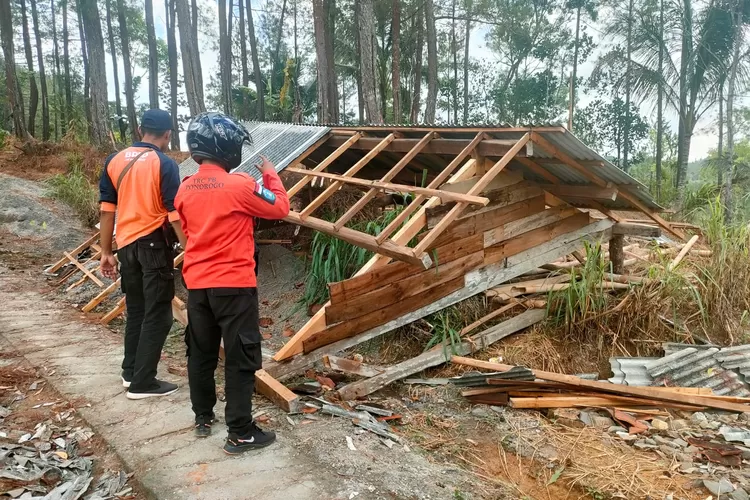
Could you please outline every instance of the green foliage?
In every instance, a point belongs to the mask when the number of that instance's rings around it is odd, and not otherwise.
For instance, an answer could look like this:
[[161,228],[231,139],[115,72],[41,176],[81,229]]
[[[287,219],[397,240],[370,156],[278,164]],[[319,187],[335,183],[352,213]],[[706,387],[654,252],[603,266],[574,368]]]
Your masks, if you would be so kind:
[[77,154],[70,154],[68,158],[69,172],[65,174],[58,174],[48,181],[50,195],[74,208],[82,219],[87,225],[92,226],[98,221],[97,191],[91,184],[84,173],[81,156]]
[[[462,342],[459,333],[465,321],[456,307],[449,307],[436,313],[425,319],[432,327],[433,335],[425,347],[425,351],[429,350],[435,346],[442,345],[447,358],[449,354],[456,354],[456,346]],[[448,349],[450,346],[450,353]]]

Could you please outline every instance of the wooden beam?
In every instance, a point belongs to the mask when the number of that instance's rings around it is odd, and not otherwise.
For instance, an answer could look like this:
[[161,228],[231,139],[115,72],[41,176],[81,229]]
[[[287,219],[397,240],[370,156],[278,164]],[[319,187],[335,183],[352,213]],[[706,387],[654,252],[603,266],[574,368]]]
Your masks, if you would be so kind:
[[[92,236],[82,243],[77,247],[69,252],[70,254],[75,255],[79,253],[92,245],[98,241],[100,234],[98,231],[96,234]],[[54,273],[58,270],[64,265],[69,262],[69,259],[65,256],[59,260],[51,266],[44,271],[50,273]]]
[[612,267],[612,272],[616,274],[622,274],[624,271],[624,237],[620,234],[614,234],[610,240],[609,245],[610,260]]
[[[424,188],[417,186],[413,186],[380,181],[355,178],[337,174],[333,174],[325,172],[314,172],[301,169],[291,168],[287,168],[286,171],[334,180],[339,183],[368,187],[374,192],[386,190],[401,192],[407,192],[426,195],[438,198],[444,203],[449,201],[464,202],[471,204],[484,206],[489,203],[489,199],[485,197],[475,196],[438,189]],[[350,214],[353,216],[357,212]]]
[[[380,181],[386,183],[394,179],[409,163],[419,152],[427,146],[429,142],[435,138],[437,134],[433,132],[429,132],[405,155],[392,167],[390,171],[381,178]],[[340,229],[355,215],[360,211],[376,196],[378,189],[372,188],[362,196],[349,210],[336,221],[335,226],[336,230]]]
[[[524,397],[511,397],[509,401],[509,406],[518,409],[574,408],[591,407],[617,407],[619,408],[633,406],[673,407],[673,403],[668,403],[651,399],[619,396],[583,396],[579,395],[569,396],[562,395],[549,397]],[[685,408],[697,411],[703,408],[689,405],[678,405],[682,408]]]
[[616,223],[612,228],[613,234],[629,236],[634,236],[646,238],[658,238],[661,234],[661,228],[645,224],[627,223]]
[[[555,158],[534,158],[534,161],[540,165],[549,164],[558,165],[565,163]],[[591,167],[604,167],[605,162],[598,160],[580,160],[579,163],[584,166]]]
[[[301,404],[300,398],[285,386],[270,375],[262,369],[255,372],[255,391],[267,398],[276,405],[288,413],[299,413]],[[251,395],[246,396],[251,398]]]
[[108,287],[103,290],[95,297],[81,309],[86,313],[91,311],[99,304],[103,301],[120,286],[121,278],[118,277],[116,281],[112,282]]
[[345,227],[336,232],[333,223],[313,217],[302,218],[300,214],[291,210],[283,220],[295,224],[307,227],[336,237],[367,250],[409,263],[420,268],[428,269],[431,265],[432,261],[428,254],[424,252],[417,253],[405,246],[401,246],[391,241],[387,241],[382,244],[378,244],[374,236]]
[[441,348],[430,350],[416,357],[387,368],[384,372],[368,379],[348,384],[338,391],[339,396],[344,400],[350,400],[366,396],[393,382],[428,368],[442,364],[449,360],[451,352],[455,352],[469,354],[486,347],[512,334],[522,330],[542,320],[546,316],[546,311],[531,309],[473,336],[468,340],[454,346],[446,345]]
[[557,184],[553,185],[540,185],[540,187],[546,191],[551,193],[556,196],[563,198],[567,197],[588,199],[605,200],[616,200],[618,192],[618,188],[609,187],[603,188],[591,186],[578,186],[570,185]]
[[[471,141],[467,139],[449,139],[442,138],[432,140],[427,146],[422,149],[421,154],[432,154],[450,156],[458,155]],[[515,144],[517,140],[501,140],[485,138],[477,146],[478,155],[486,157],[502,157]],[[396,153],[408,153],[420,140],[415,138],[397,138],[384,147],[384,151]],[[364,137],[354,145],[352,149],[368,150],[373,149],[381,139],[374,137]],[[343,138],[334,137],[329,142],[333,147],[343,143]]]
[[[451,162],[427,187],[430,188],[437,188],[447,181],[453,172],[474,150],[477,146],[485,137],[484,133],[480,131],[475,137]],[[426,196],[419,195],[377,236],[377,240],[380,244],[384,241],[406,221],[410,215],[416,211],[427,198]],[[472,177],[460,171],[454,177],[457,183],[461,179]],[[477,161],[472,161],[470,165],[475,165]],[[433,205],[437,205],[437,200]]]
[[635,206],[653,220],[660,226],[668,232],[683,241],[687,240],[685,234],[680,230],[671,226],[668,222],[661,217],[654,211],[645,205],[638,199],[625,190],[620,190],[620,196],[628,201]]
[[[502,171],[489,183],[485,189],[486,192],[494,191],[518,184],[524,181],[523,176],[521,172]],[[483,174],[480,174],[469,179],[455,183],[446,183],[440,186],[440,190],[458,193],[467,193],[481,179]]]
[[695,244],[699,239],[699,235],[694,235],[680,251],[674,260],[670,263],[668,267],[670,270],[675,268],[684,258],[690,250]]
[[384,372],[387,368],[378,366],[366,364],[362,362],[350,359],[343,358],[332,355],[328,355],[323,358],[323,365],[329,369],[363,377],[372,377]]
[[[438,128],[426,126],[343,126],[333,128],[333,134],[344,133],[350,134],[355,131],[380,132],[381,133],[386,132],[396,131],[408,133],[417,132],[439,131],[445,133],[485,133],[489,134],[496,133],[524,133],[529,131],[530,127],[457,127],[453,128],[447,127],[442,127]],[[545,133],[568,133],[567,129],[561,126],[549,126],[547,127],[534,127],[532,130]]]
[[[560,258],[581,247],[584,241],[595,242],[601,239],[608,239],[612,221],[605,219],[593,223],[581,229],[556,238],[541,245],[508,258],[505,262],[476,269],[465,276],[465,287],[439,300],[350,338],[339,341],[285,363],[269,363],[265,368],[279,379],[302,371],[321,359],[325,355],[343,351],[367,341],[466,299],[555,260]],[[316,331],[309,328],[310,333]]]
[[539,159],[530,160],[530,158],[522,157],[516,157],[514,160],[518,162],[522,165],[526,167],[530,170],[535,174],[541,177],[554,184],[558,184],[561,182],[559,178],[541,166],[536,163]]
[[[389,144],[396,138],[393,134],[389,134],[387,137],[381,140],[360,160],[343,174],[346,177],[352,177],[363,168]],[[309,216],[337,191],[342,187],[341,181],[336,181],[327,188],[306,207],[300,214],[303,219]],[[312,173],[308,171],[308,176]]]
[[618,223],[623,222],[623,218],[617,215],[611,210],[599,203],[593,200],[589,200],[588,204],[593,208],[597,210],[609,218]]
[[[572,375],[567,375],[537,370],[532,370],[535,377],[543,380],[561,383],[571,387],[618,395],[631,396],[675,403],[720,409],[732,412],[746,412],[750,407],[746,405],[728,402],[698,395],[656,390],[651,387],[625,386],[603,382],[585,380]],[[488,369],[495,371],[502,372],[510,370],[514,366],[496,363],[482,362],[477,363],[477,360],[468,360],[455,355],[452,359],[453,363]]]
[[63,255],[82,272],[90,279],[95,283],[101,288],[104,287],[104,283],[94,275],[76,259],[67,252],[63,252]]
[[[283,346],[277,352],[274,356],[274,361],[281,361],[303,352],[302,342],[316,332],[323,330],[326,326],[324,308],[331,303],[328,302]],[[438,205],[440,200],[435,198],[429,198],[417,211],[396,233],[392,239],[396,244],[405,245],[420,232],[427,222],[426,209]],[[357,272],[356,276],[364,274],[371,270],[385,266],[390,262],[391,258],[387,256],[376,254]],[[451,180],[460,181],[472,176],[474,172],[472,168],[475,162],[470,159],[461,169],[450,177]],[[483,134],[478,134],[474,141],[480,141]],[[450,163],[455,169],[461,162]],[[471,151],[467,145],[465,158]],[[439,178],[449,170],[451,166],[438,176]],[[434,183],[439,186],[444,180],[439,183]],[[383,243],[378,240],[378,245]]]
[[106,314],[100,320],[102,324],[106,325],[123,312],[125,311],[126,304],[125,301],[125,297],[120,298],[115,307]]
[[[310,171],[317,172],[324,170],[337,159],[362,137],[360,133],[355,133],[333,152]],[[288,197],[290,198],[294,196],[310,182],[313,179],[307,175],[294,185],[288,192]]]
[[[477,195],[483,191],[487,186],[510,162],[528,142],[530,135],[527,133],[520,139],[516,143],[498,162],[494,164],[470,190],[467,194],[472,195]],[[437,238],[467,207],[467,203],[463,202],[458,202],[451,210],[419,243],[415,249],[415,253],[422,252],[431,247],[430,246]]]
[[561,206],[540,211],[536,213],[498,226],[488,230],[483,233],[484,243],[484,248],[489,247],[506,240],[548,225],[567,218],[579,213],[575,208],[566,206]]

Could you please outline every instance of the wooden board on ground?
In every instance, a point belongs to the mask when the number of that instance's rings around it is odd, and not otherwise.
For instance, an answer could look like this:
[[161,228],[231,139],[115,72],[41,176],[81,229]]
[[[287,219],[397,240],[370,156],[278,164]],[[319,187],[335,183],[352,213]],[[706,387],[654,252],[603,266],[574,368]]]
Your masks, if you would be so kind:
[[255,372],[255,385],[256,391],[270,400],[276,405],[288,413],[299,413],[301,404],[299,397],[281,383],[268,374],[265,370],[262,369]]

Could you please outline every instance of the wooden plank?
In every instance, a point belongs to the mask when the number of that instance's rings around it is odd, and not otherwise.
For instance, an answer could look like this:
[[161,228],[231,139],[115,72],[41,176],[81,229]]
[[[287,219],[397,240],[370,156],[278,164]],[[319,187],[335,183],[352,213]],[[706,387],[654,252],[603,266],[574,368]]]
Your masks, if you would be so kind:
[[336,324],[314,334],[303,342],[303,348],[305,353],[343,339],[349,338],[375,327],[386,323],[392,319],[419,309],[444,297],[464,287],[464,275],[433,287],[420,294],[414,295],[385,308],[374,310],[360,317],[355,320]]
[[699,239],[699,235],[694,235],[683,247],[673,261],[669,265],[670,270],[675,268],[684,258]]
[[[420,153],[451,156],[459,155],[470,143],[470,139],[449,139],[442,138],[432,140]],[[485,157],[502,157],[509,149],[515,145],[516,140],[501,140],[489,138],[484,138],[477,146],[478,153]],[[402,153],[408,153],[418,143],[419,139],[413,138],[397,138],[384,148],[385,152]],[[354,145],[352,149],[370,150],[377,146],[380,137],[364,137]],[[327,143],[332,146],[336,146],[344,142],[344,137],[334,137]],[[471,133],[485,133],[479,130]],[[428,132],[435,132],[434,128]]]
[[[75,248],[68,253],[74,255],[78,254],[98,241],[100,233],[98,232],[92,236]],[[54,273],[58,270],[64,265],[69,262],[69,258],[66,255],[51,266],[44,271],[50,273]]]
[[476,269],[465,276],[465,287],[419,309],[395,318],[384,324],[373,328],[355,336],[334,343],[284,363],[268,363],[265,368],[277,378],[283,378],[305,370],[326,355],[346,350],[404,325],[410,323],[482,292],[539,267],[545,263],[552,262],[568,254],[573,250],[582,246],[584,241],[593,242],[609,238],[612,221],[605,219],[593,223],[581,229],[561,236],[540,246],[523,252],[507,259],[507,263],[500,263]]
[[100,288],[104,288],[104,283],[79,262],[67,252],[63,252],[63,255],[92,281],[97,284]]
[[125,297],[123,297],[117,302],[116,306],[105,315],[100,320],[102,324],[106,325],[114,319],[125,311],[126,304],[125,301]]
[[[379,140],[378,144],[371,149],[367,154],[354,165],[347,170],[343,175],[346,177],[352,177],[363,168],[389,144],[396,138],[393,134],[389,134],[386,138]],[[342,187],[341,181],[336,181],[328,187],[305,208],[300,214],[303,219],[309,216],[337,191]],[[310,171],[306,175],[311,175],[314,173]],[[322,174],[322,172],[316,172],[315,175]]]
[[339,357],[331,355],[327,355],[323,359],[324,366],[329,369],[363,377],[373,377],[383,372],[387,368],[368,364],[358,361]]
[[[382,182],[388,182],[395,178],[424,147],[433,139],[438,135],[433,132],[429,132],[405,155],[391,168],[392,169],[379,180]],[[337,230],[342,227],[355,215],[360,211],[376,196],[378,189],[372,188],[343,215],[336,221],[335,226]]]
[[557,184],[561,182],[560,179],[537,163],[540,159],[531,160],[531,159],[524,157],[516,157],[514,160],[518,162],[522,165],[530,170],[535,174],[554,184]]
[[116,281],[112,282],[108,287],[103,290],[95,297],[81,309],[84,312],[88,312],[92,311],[95,307],[103,301],[120,286],[121,278],[118,277]]
[[[530,127],[481,127],[477,126],[463,127],[443,127],[437,128],[433,126],[387,126],[377,125],[375,126],[343,126],[333,128],[334,133],[359,131],[376,132],[383,133],[384,131],[417,132],[423,132],[437,130],[446,133],[470,133],[485,132],[489,134],[494,133],[523,133],[528,131]],[[546,133],[558,133],[563,134],[569,132],[564,126],[548,126],[546,127],[534,127],[534,131]]]
[[576,209],[572,207],[560,206],[541,211],[525,217],[503,224],[498,227],[488,230],[483,233],[484,239],[484,246],[488,247],[506,240],[545,226],[572,216],[580,212]]
[[571,276],[568,272],[564,274],[554,275],[550,275],[544,278],[510,283],[489,289],[484,293],[488,297],[497,297],[501,300],[508,300],[522,294],[519,289],[529,286],[534,286],[558,284],[570,281]]
[[299,413],[301,409],[301,405],[300,398],[285,386],[275,379],[263,369],[255,371],[255,391],[267,398],[276,405],[288,413]]
[[485,264],[491,264],[499,262],[506,258],[532,248],[557,237],[571,232],[584,227],[589,223],[589,215],[586,213],[578,213],[576,214],[544,227],[539,228],[504,241],[498,244],[485,248]]
[[182,300],[175,296],[172,301],[172,305],[173,319],[175,320],[184,326],[187,326],[188,322],[188,318],[185,304]]
[[[335,174],[324,172],[315,172],[294,168],[288,168],[284,171],[329,179],[336,181],[331,186],[338,184],[348,184],[371,188],[376,192],[385,190],[419,194],[439,198],[443,203],[451,201],[464,202],[475,205],[486,206],[490,201],[485,197],[469,195],[445,190],[425,188],[420,187],[373,180],[360,179],[343,175]],[[324,199],[316,208],[325,201]],[[307,209],[301,213],[304,214]]]
[[[474,150],[478,144],[485,136],[484,132],[479,132],[475,137],[449,164],[427,187],[432,188],[437,188],[447,181],[453,172]],[[385,240],[405,222],[411,214],[415,212],[427,198],[419,194],[381,233],[378,237],[378,241],[381,242]],[[472,167],[476,164],[476,161],[471,160],[451,178],[454,182],[458,182],[462,179],[470,177],[467,172]],[[430,200],[428,203],[436,204]]]
[[462,276],[467,272],[482,264],[484,256],[480,251],[437,267],[420,272],[399,281],[382,284],[380,288],[358,296],[348,297],[342,302],[337,303],[332,300],[332,304],[326,308],[326,320],[328,325],[361,317],[372,311],[375,306],[381,309],[389,307],[410,297],[421,294],[436,286],[446,283]]
[[600,200],[608,200],[613,201],[617,199],[618,189],[614,187],[606,187],[584,186],[556,184],[552,185],[541,185],[542,189],[556,196],[563,198],[571,197],[574,198],[582,198]]
[[[511,397],[509,401],[510,407],[518,409],[572,408],[591,407],[616,407],[639,406],[651,406],[659,408],[669,407],[673,409],[673,404],[665,402],[642,398],[612,396],[608,397],[586,396],[560,396],[558,397]],[[703,408],[699,406],[683,405],[678,405],[681,409],[696,410]]]
[[634,236],[646,238],[658,238],[661,234],[661,228],[645,224],[625,223],[618,223],[613,226],[612,230],[613,234],[617,235]]
[[[516,143],[500,160],[493,165],[471,189],[467,194],[472,195],[477,195],[482,192],[495,177],[501,172],[529,141],[530,134],[528,133],[516,142]],[[466,202],[458,202],[446,215],[418,244],[415,249],[415,254],[423,251],[430,247],[437,238],[465,209],[468,206]]]
[[[345,400],[350,400],[366,396],[393,382],[428,368],[445,363],[450,359],[450,346],[445,346],[445,349],[430,350],[416,357],[390,367],[384,372],[368,379],[351,383],[338,390],[338,395]],[[546,314],[543,310],[529,310],[473,336],[469,340],[462,342],[455,347],[455,352],[466,353],[471,353],[488,346],[508,336],[524,329],[542,320]]]
[[[698,395],[655,390],[651,387],[626,386],[608,383],[584,380],[572,375],[567,375],[537,370],[531,370],[538,379],[566,384],[571,387],[591,390],[602,393],[638,397],[673,403],[690,405],[720,409],[732,412],[744,412],[749,410],[750,406],[730,402],[726,402],[709,397]],[[469,366],[479,367],[501,372],[510,370],[514,366],[502,364],[483,362],[481,366],[474,363],[478,360],[471,360],[471,364],[466,363],[466,358],[454,356],[451,361],[457,364],[465,364]]]
[[421,271],[403,262],[393,262],[385,266],[340,282],[328,284],[331,304],[342,304],[354,297],[378,290],[386,284],[394,283],[407,278],[417,273],[426,276],[427,274],[445,271],[445,264],[483,250],[481,238],[477,237],[472,237],[447,244],[430,251],[430,255],[437,257],[436,268],[431,268],[426,271]]
[[392,241],[388,241],[378,244],[374,236],[345,227],[335,232],[334,224],[314,217],[302,218],[298,212],[290,211],[284,220],[291,223],[311,228],[331,235],[360,247],[410,264],[417,267],[426,269],[430,267],[432,262],[429,256],[424,252],[417,253],[408,247],[398,245]]
[[[362,137],[360,133],[355,133],[350,137],[332,153],[310,171],[319,172],[324,170],[337,159]],[[288,197],[291,198],[304,188],[313,179],[307,175],[294,185],[288,192]]]
[[638,199],[627,191],[621,188],[620,196],[628,201],[643,212],[669,233],[683,241],[687,240],[685,234],[680,230],[672,226],[655,212],[645,205]]
[[464,336],[485,323],[516,307],[520,303],[512,303],[495,310],[463,328],[459,333],[459,337]]
[[[491,181],[485,189],[487,192],[501,189],[518,184],[524,180],[520,172],[503,171]],[[452,183],[446,183],[440,186],[440,190],[458,193],[466,193],[481,179],[482,175],[478,175],[460,182]]]

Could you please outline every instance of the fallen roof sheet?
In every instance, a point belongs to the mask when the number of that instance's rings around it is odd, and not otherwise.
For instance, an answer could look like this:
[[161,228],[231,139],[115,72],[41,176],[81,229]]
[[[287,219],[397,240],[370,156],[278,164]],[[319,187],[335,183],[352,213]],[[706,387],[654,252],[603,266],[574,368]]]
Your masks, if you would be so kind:
[[[259,171],[255,166],[260,163],[260,156],[265,155],[275,165],[277,173],[283,170],[311,146],[330,131],[329,127],[321,126],[299,125],[284,123],[254,122],[243,122],[252,136],[253,144],[243,147],[242,162],[234,172],[243,172],[247,173],[262,183],[262,177]],[[182,179],[197,172],[199,166],[193,159],[189,158],[180,164],[180,175]]]

